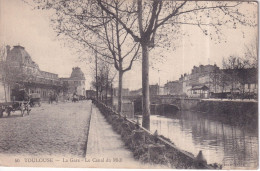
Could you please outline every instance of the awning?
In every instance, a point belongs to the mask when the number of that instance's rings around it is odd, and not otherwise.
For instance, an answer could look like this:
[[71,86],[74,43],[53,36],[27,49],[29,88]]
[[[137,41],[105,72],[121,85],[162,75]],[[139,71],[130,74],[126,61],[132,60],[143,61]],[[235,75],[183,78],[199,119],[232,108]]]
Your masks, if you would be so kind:
[[192,90],[208,90],[210,89],[206,86],[204,85],[202,86],[195,86],[190,89]]

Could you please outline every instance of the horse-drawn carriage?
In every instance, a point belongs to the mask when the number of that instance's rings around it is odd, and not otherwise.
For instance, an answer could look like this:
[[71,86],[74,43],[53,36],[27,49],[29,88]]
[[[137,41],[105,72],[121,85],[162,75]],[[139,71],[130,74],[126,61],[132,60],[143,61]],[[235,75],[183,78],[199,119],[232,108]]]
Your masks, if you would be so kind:
[[34,107],[37,103],[40,108],[41,104],[41,101],[40,94],[36,93],[33,93],[29,95],[30,99],[30,103],[29,103],[31,107]]
[[31,110],[30,107],[30,102],[29,97],[26,92],[26,91],[22,89],[23,90],[18,90],[13,93],[12,100],[9,102],[1,102],[0,105],[0,117],[3,117],[3,113],[6,112],[9,117],[11,113],[12,112],[19,111],[21,112],[21,116],[25,116],[24,115],[26,112],[29,116],[29,114]]

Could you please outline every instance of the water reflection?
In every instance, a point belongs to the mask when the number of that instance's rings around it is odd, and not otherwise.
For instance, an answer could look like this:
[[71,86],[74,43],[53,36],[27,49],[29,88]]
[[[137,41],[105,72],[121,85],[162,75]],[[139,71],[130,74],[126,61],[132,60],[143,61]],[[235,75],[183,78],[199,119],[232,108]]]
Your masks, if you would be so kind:
[[210,115],[187,111],[182,111],[175,115],[170,117],[155,115],[151,115],[151,132],[158,130],[158,133],[171,139],[179,148],[197,155],[200,150],[202,150],[205,157],[209,163],[218,163],[222,164],[224,169],[237,168],[235,169],[256,168],[258,165],[258,137],[257,126],[254,122],[245,124],[236,122],[235,119],[229,118],[218,117]]

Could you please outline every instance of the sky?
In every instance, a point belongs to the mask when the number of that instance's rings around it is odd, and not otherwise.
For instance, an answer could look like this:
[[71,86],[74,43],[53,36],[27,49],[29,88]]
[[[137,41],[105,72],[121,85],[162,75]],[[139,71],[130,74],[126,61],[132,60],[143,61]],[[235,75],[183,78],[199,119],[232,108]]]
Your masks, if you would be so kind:
[[[90,89],[92,77],[93,67],[91,63],[86,63],[79,60],[80,56],[75,49],[67,46],[66,42],[57,38],[56,34],[51,26],[50,17],[51,14],[46,11],[40,10],[33,10],[33,7],[25,3],[21,0],[0,0],[0,44],[13,46],[18,45],[25,47],[26,51],[30,54],[32,58],[39,66],[41,70],[55,73],[62,77],[69,77],[73,67],[79,66],[84,72],[86,79],[86,89]],[[197,27],[191,26],[183,26],[182,29],[187,35],[179,38],[177,49],[169,48],[168,50],[159,48],[150,53],[150,84],[160,84],[161,87],[168,81],[178,80],[183,73],[190,73],[193,66],[212,64],[216,64],[221,67],[223,57],[227,57],[231,55],[237,55],[243,57],[245,50],[245,45],[249,45],[255,42],[257,35],[257,28],[241,27],[237,29],[227,28],[223,30],[224,37],[221,43],[217,43],[217,41],[211,41],[209,37],[204,35]],[[141,61],[134,62],[132,70],[127,72],[124,76],[123,87],[128,88],[132,90],[141,88]],[[158,60],[159,56],[157,57],[158,52],[163,55],[163,59]],[[90,57],[92,54],[85,53],[84,56]],[[115,86],[118,86],[115,81]]]

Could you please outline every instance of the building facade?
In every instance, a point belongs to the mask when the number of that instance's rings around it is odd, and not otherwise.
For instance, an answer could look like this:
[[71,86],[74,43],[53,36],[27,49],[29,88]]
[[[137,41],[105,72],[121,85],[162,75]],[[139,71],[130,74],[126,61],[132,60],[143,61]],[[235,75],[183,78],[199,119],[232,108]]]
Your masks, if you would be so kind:
[[12,97],[12,90],[15,84],[21,87],[26,89],[28,93],[36,93],[40,94],[42,100],[48,100],[50,93],[62,94],[62,84],[57,74],[52,73],[40,70],[39,66],[34,62],[28,52],[22,46],[18,45],[19,46],[14,46],[11,50],[10,46],[7,46],[7,54],[5,64],[5,68],[1,71],[2,76],[2,80],[7,83],[10,88],[11,95]]
[[[129,92],[130,92],[128,88],[122,88],[121,94],[123,95],[121,96],[129,96]],[[114,88],[113,91],[113,96],[118,97],[118,91],[119,89],[118,88]]]
[[215,65],[201,65],[199,66],[194,66],[190,74],[186,74],[180,76],[179,80],[169,82],[164,85],[165,93],[172,95],[180,95],[184,94],[188,97],[205,98],[213,97],[218,94],[223,97],[228,94],[257,94],[258,88],[258,79],[257,68],[229,69],[221,69]]
[[72,72],[70,77],[68,78],[61,78],[63,85],[66,89],[65,94],[66,92],[66,96],[71,97],[75,93],[80,96],[86,96],[85,85],[85,78],[84,74],[80,68],[78,67],[74,67],[73,69],[72,67]]
[[171,82],[167,82],[164,86],[164,94],[167,95],[179,95],[183,94],[183,86],[181,82],[179,81],[169,81]]

